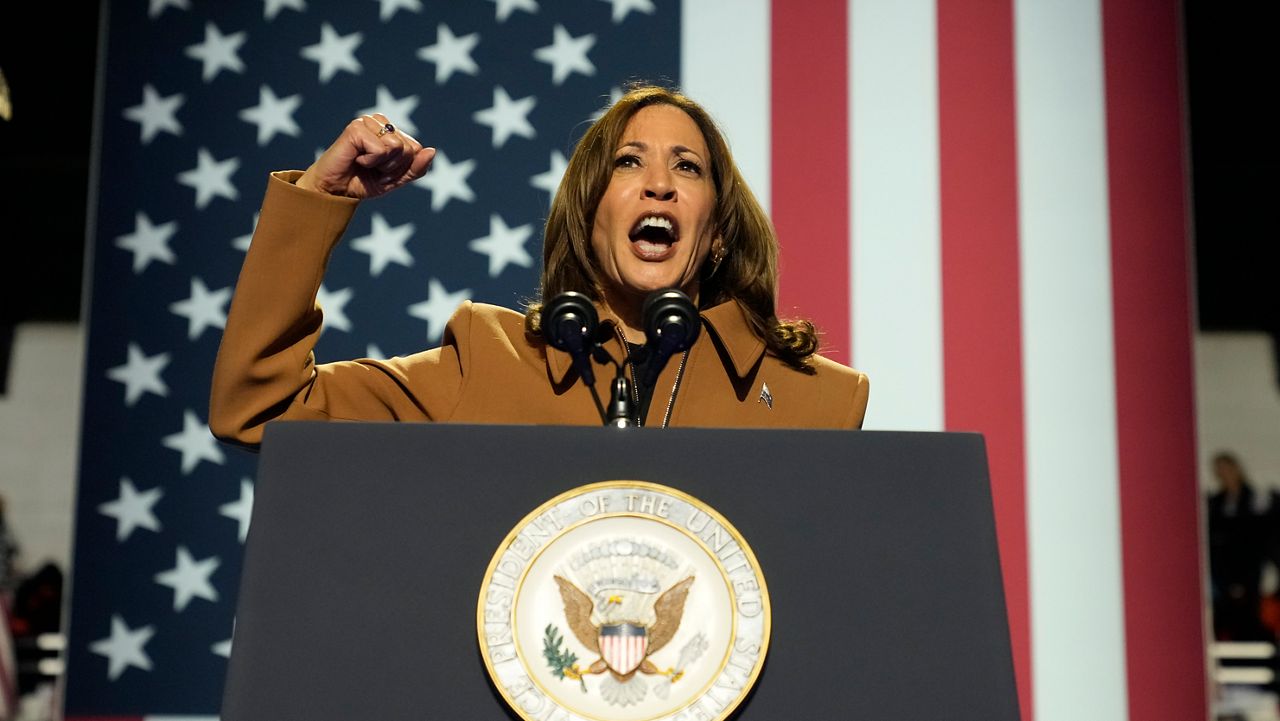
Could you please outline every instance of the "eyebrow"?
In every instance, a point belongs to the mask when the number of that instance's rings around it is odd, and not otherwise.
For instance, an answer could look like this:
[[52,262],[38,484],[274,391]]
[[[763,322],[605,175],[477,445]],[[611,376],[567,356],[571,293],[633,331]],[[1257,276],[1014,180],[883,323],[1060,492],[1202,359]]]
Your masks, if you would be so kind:
[[[643,151],[649,149],[648,145],[642,141],[636,140],[623,143],[615,151],[625,148],[632,147]],[[674,153],[690,153],[700,158],[703,156],[695,150],[686,146],[680,145],[676,145],[671,148]]]

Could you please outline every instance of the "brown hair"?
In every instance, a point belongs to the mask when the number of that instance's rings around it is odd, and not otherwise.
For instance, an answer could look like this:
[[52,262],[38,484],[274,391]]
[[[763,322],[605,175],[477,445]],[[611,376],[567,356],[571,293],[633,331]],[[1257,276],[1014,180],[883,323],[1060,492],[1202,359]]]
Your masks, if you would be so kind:
[[[722,239],[724,255],[718,266],[709,259],[701,272],[699,300],[703,309],[736,299],[744,310],[753,330],[776,356],[799,368],[817,349],[817,335],[810,321],[779,321],[775,309],[778,274],[778,241],[771,222],[739,173],[724,137],[706,110],[680,92],[653,85],[634,85],[591,126],[577,144],[550,209],[545,228],[540,297],[545,299],[566,291],[579,291],[598,301],[601,295],[601,273],[590,244],[595,211],[612,177],[614,151],[630,118],[643,107],[665,103],[683,110],[698,125],[707,144],[716,197],[712,221],[715,235]],[[538,334],[541,303],[532,303],[526,310],[526,329]]]

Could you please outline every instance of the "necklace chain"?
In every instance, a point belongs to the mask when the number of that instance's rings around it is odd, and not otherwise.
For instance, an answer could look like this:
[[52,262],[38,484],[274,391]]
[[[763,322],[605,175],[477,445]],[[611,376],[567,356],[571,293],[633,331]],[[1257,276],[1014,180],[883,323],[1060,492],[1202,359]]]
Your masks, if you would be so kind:
[[681,360],[668,402],[661,426],[663,428],[667,428],[676,397],[679,389],[689,352],[687,348],[682,355]]

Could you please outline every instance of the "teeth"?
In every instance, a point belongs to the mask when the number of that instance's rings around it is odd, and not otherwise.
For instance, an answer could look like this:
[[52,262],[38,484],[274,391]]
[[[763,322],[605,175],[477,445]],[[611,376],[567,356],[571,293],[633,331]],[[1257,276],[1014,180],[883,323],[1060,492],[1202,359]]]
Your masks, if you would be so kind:
[[633,238],[648,228],[660,229],[669,238],[673,241],[676,239],[675,227],[673,222],[669,219],[661,216],[643,216],[636,224],[630,233]]
[[653,227],[660,227],[670,232],[673,228],[671,221],[662,217],[647,216],[649,217],[642,218],[639,224],[638,228]]

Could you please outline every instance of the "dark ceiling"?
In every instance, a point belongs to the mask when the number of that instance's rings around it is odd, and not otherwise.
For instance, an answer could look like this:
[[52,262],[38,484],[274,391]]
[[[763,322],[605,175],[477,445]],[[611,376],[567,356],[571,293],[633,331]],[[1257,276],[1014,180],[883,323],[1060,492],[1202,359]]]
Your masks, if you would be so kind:
[[[1185,9],[1198,323],[1202,330],[1247,329],[1275,331],[1278,315],[1276,265],[1266,247],[1276,245],[1275,217],[1280,169],[1275,115],[1267,107],[1274,98],[1277,72],[1275,33],[1280,13],[1275,3],[1225,3],[1208,0],[1186,0]],[[0,24],[0,66],[8,80],[15,111],[12,121],[0,121],[0,197],[5,198],[3,283],[0,295],[0,329],[25,320],[78,320],[80,313],[84,235],[97,46],[97,19],[94,7],[64,12],[52,26],[44,5],[21,2],[5,10],[5,22]],[[36,40],[32,28],[45,28]]]
[[1263,330],[1280,333],[1280,287],[1275,250],[1280,237],[1276,224],[1280,182],[1280,138],[1274,106],[1277,85],[1278,47],[1274,35],[1280,19],[1280,3],[1227,3],[1208,0],[1185,1],[1187,61],[1198,321],[1201,330]]

